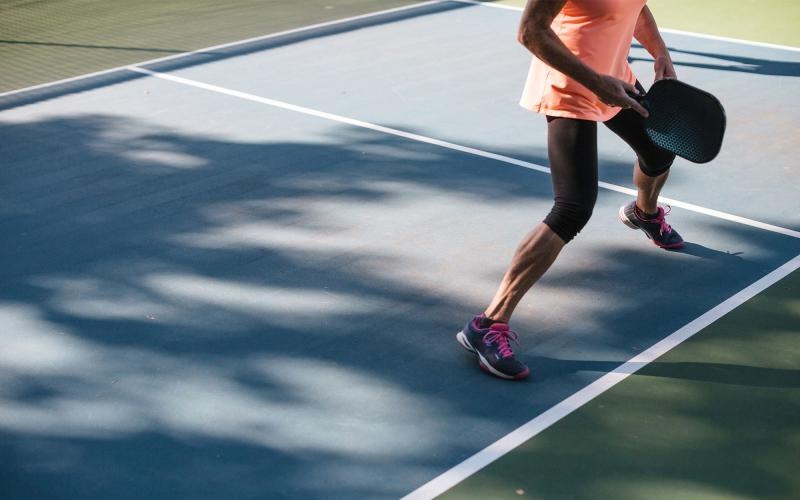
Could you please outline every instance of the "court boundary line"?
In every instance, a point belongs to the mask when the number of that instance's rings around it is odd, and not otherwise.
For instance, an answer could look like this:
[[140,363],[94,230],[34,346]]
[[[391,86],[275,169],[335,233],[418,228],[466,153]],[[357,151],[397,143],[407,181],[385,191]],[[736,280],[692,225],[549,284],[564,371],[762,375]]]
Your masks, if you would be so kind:
[[[649,348],[534,417],[526,423],[407,494],[400,500],[414,500],[431,499],[445,492],[544,431],[715,322],[722,317],[796,270],[800,267],[800,254],[796,256],[654,344]],[[347,117],[190,79],[134,66],[129,66],[128,70],[175,83],[186,85],[200,89],[350,125],[507,163],[549,174],[549,168],[522,160]],[[767,224],[676,200],[660,197],[659,201],[668,201],[677,206],[714,217],[800,238],[800,232]],[[597,186],[613,191],[635,196],[636,190],[600,181]]]
[[659,28],[659,31],[666,33],[688,36],[739,44],[750,45],[760,47],[790,51],[796,52],[800,52],[800,47],[749,40],[737,38],[716,35],[686,31],[672,28]]
[[444,3],[451,0],[428,0],[407,5],[314,24],[254,37],[234,41],[153,59],[126,64],[107,69],[75,76],[0,93],[0,98],[43,89],[126,70],[132,66],[140,66],[160,63],[192,56],[216,50],[224,49],[304,32],[351,22],[395,13]]
[[646,350],[546,410],[516,429],[404,496],[400,500],[416,500],[431,499],[442,494],[531,439],[609,390],[630,376],[684,342],[732,311],[790,274],[800,268],[800,254],[790,260],[661,340]]
[[[800,267],[800,254],[661,340],[649,348],[543,412],[515,430],[406,495],[401,500],[431,499],[445,492],[582,407],[698,333]],[[550,169],[541,165],[396,129],[222,87],[128,65],[128,70],[214,92],[376,131],[524,167],[550,175]],[[660,197],[660,200],[691,211],[799,238],[800,232],[794,231],[673,199]],[[781,49],[800,50],[796,48],[667,29],[664,32]],[[635,196],[635,190],[600,181],[597,186],[613,191]],[[445,0],[456,2],[519,10],[510,6],[485,4],[468,0]]]
[[[682,343],[689,339],[725,315],[800,268],[800,254],[661,340],[649,348],[543,412],[515,430],[406,495],[400,500],[412,500],[432,498],[445,492],[585,405]],[[0,98],[51,87],[126,70],[285,109],[340,122],[519,166],[550,175],[550,169],[541,165],[461,145],[279,101],[152,71],[137,67],[188,57],[204,52],[223,49],[383,15],[450,2],[521,11],[519,7],[486,3],[473,0],[432,0],[315,24],[212,46],[154,59],[148,60],[0,93]],[[800,238],[800,232],[660,196],[659,200],[685,209],[710,216],[793,237]],[[800,48],[795,47],[665,28],[660,28],[661,32],[775,49],[800,52]],[[597,186],[635,197],[636,190],[600,181]]]
[[512,6],[514,5],[499,4],[477,1],[479,0],[445,0],[466,4],[477,5],[494,8],[506,10],[518,11],[522,11],[524,7]]
[[[800,52],[800,47],[743,39],[688,31],[670,28],[663,28],[659,27],[659,32],[703,38],[733,43],[776,49],[798,52]],[[483,2],[476,0],[446,0],[449,1],[460,3],[507,10],[511,10],[520,12],[523,11],[523,7],[508,5]]]
[[[364,121],[256,95],[170,74],[155,71],[133,65],[127,67],[128,70],[160,79],[274,107],[350,125],[445,148],[522,167],[543,173],[551,174],[548,167],[508,156],[421,135]],[[659,201],[694,212],[721,219],[800,239],[800,232],[721,211],[666,197],[659,197]],[[598,187],[635,197],[636,190],[602,181],[598,181]]]
[[[174,60],[199,54],[205,52],[223,49],[303,32],[350,22],[438,4],[452,2],[521,12],[523,8],[514,6],[482,2],[475,0],[429,0],[408,5],[320,23],[300,27],[278,32],[225,43],[153,59],[122,65],[107,69],[75,76],[4,92],[0,92],[0,98],[43,89],[122,71],[132,66],[140,66],[154,64]],[[662,32],[709,39],[741,44],[784,50],[800,52],[800,47],[776,44],[686,31],[668,28],[658,28]]]

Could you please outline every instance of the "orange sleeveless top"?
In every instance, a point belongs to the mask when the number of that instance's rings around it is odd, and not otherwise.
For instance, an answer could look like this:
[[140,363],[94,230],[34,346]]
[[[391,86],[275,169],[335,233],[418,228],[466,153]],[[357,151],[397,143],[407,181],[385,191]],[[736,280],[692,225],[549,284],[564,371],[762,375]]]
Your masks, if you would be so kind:
[[[571,52],[590,68],[601,74],[610,75],[633,84],[636,79],[627,61],[636,23],[646,0],[568,0],[550,27]],[[534,56],[519,105],[529,110],[551,116],[575,118],[596,121],[606,121],[618,113],[621,108],[604,105],[597,96],[581,84],[564,74],[548,66]]]

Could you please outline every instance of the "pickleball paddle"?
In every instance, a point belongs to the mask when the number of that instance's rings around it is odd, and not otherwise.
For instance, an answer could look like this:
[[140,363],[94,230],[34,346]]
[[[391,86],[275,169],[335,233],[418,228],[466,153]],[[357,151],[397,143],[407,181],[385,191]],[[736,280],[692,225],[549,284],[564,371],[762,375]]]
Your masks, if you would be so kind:
[[644,95],[631,95],[650,112],[648,118],[643,118],[647,135],[654,144],[694,163],[706,163],[715,158],[720,151],[726,126],[726,118],[724,109],[718,99],[709,93],[678,80],[664,79],[654,83]]

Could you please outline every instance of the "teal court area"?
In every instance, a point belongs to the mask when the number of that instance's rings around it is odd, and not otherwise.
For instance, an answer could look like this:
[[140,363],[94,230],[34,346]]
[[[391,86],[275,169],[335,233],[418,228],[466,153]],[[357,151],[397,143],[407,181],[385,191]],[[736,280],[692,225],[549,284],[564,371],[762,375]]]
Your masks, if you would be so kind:
[[[480,452],[678,331],[693,333],[717,319],[708,313],[724,303],[733,309],[800,267],[800,218],[795,171],[800,123],[800,52],[675,34],[665,35],[681,78],[720,97],[729,114],[724,151],[708,166],[677,162],[664,194],[673,209],[669,220],[689,242],[683,252],[663,252],[617,221],[617,207],[630,201],[632,153],[607,130],[600,137],[601,191],[592,221],[520,306],[513,325],[522,338],[519,354],[535,369],[531,380],[511,384],[487,377],[454,341],[454,334],[491,296],[519,239],[544,217],[552,204],[543,119],[516,106],[530,57],[514,40],[519,11],[455,2],[434,2],[123,68],[90,78],[0,95],[0,228],[5,236],[0,251],[0,461],[4,498],[392,498],[440,494],[468,477],[439,479]],[[780,367],[782,401],[797,401],[796,334]],[[631,50],[634,70],[649,85],[652,64],[642,47]],[[780,331],[797,332],[797,315],[789,312]],[[796,286],[782,303],[797,309]],[[513,489],[513,495],[533,494],[527,485]],[[796,436],[797,424],[787,424],[787,435]],[[759,365],[741,358],[733,366]],[[681,378],[666,369],[660,378]]]

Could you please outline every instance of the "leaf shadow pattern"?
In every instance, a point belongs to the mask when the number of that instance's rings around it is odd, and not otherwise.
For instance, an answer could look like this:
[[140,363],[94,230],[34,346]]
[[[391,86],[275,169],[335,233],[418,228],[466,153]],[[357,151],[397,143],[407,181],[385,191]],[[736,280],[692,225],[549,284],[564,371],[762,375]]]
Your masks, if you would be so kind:
[[[0,172],[0,228],[5,236],[0,252],[0,337],[5,348],[0,356],[0,463],[8,497],[220,498],[232,493],[241,498],[396,498],[598,376],[587,370],[556,377],[554,385],[506,384],[484,376],[457,354],[449,332],[482,303],[483,295],[474,292],[475,265],[501,253],[489,247],[477,252],[486,222],[512,209],[549,207],[550,184],[522,169],[502,168],[481,158],[349,128],[292,141],[240,142],[159,128],[151,123],[100,114],[0,124],[4,163]],[[606,288],[609,275],[636,273],[632,288],[646,287],[653,276],[638,272],[650,254],[609,250],[599,253],[591,270],[559,271],[542,283],[543,294],[572,290],[584,295],[623,294]],[[594,315],[586,330],[579,324],[559,337],[558,345],[534,344],[549,353],[593,330],[603,333],[582,347],[657,339],[661,329],[645,332],[622,320],[662,293],[654,290],[615,304],[615,310]],[[738,280],[745,280],[768,264],[746,265]],[[661,255],[661,264],[680,265]]]
[[[673,54],[684,54],[728,62],[734,64],[725,64],[706,62],[697,62],[678,59],[673,61],[676,66],[681,66],[722,71],[728,71],[773,76],[785,76],[796,77],[800,76],[800,62],[775,60],[731,54],[713,53],[669,47],[669,51]],[[652,58],[646,57],[629,57],[629,62],[640,61],[652,62]],[[642,45],[634,44],[633,48],[642,49]]]

